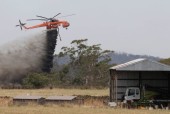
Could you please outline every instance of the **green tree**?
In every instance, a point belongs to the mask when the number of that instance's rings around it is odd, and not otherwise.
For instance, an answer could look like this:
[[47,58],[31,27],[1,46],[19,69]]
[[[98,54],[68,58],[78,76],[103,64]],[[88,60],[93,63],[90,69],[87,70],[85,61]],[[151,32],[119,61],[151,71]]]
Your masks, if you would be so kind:
[[71,78],[72,85],[73,84],[77,85],[96,86],[96,85],[106,85],[108,81],[109,76],[108,75],[108,70],[110,66],[109,64],[108,64],[111,59],[109,59],[111,58],[107,55],[112,51],[106,50],[103,51],[100,47],[101,46],[100,44],[94,45],[90,45],[92,46],[87,45],[87,39],[82,39],[78,40],[73,40],[71,43],[71,47],[63,47],[61,48],[60,57],[62,56],[69,55],[69,56],[71,60],[69,66],[69,75]]
[[28,74],[26,77],[26,78],[23,79],[23,86],[26,88],[42,88],[48,85],[49,83],[49,79],[47,75],[48,74],[40,73],[30,73],[32,74]]
[[170,58],[166,58],[168,59],[164,59],[160,60],[160,62],[165,64],[170,65]]

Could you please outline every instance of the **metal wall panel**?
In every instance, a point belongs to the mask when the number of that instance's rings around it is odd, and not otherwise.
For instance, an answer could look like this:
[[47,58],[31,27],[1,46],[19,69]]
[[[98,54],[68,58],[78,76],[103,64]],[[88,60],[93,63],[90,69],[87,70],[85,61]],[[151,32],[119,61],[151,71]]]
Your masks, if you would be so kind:
[[[117,84],[113,86],[117,86],[114,88],[117,88],[116,94],[114,91],[114,93],[117,98],[117,100],[122,99],[122,95],[123,96],[125,92],[127,87],[139,87],[139,84],[145,85],[145,84],[155,87],[166,89],[168,90],[168,79],[169,73],[165,72],[161,72],[155,71],[157,72],[152,71],[148,72],[147,70],[147,72],[143,71],[144,72],[139,71],[141,72],[123,71],[118,71],[120,72],[116,72],[117,78]],[[139,76],[141,79],[141,81],[139,81]]]

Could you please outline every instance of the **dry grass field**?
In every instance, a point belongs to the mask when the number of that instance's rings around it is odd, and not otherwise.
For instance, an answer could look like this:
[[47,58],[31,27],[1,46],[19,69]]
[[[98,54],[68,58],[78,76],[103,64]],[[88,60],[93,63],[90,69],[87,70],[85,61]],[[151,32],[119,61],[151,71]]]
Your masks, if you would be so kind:
[[54,89],[0,89],[0,96],[9,96],[11,97],[19,95],[28,95],[26,94],[33,95],[47,96],[58,95],[84,95],[99,96],[108,96],[109,94],[109,89],[66,89],[56,88]]
[[63,106],[51,105],[47,106],[29,105],[27,106],[8,106],[0,107],[0,114],[170,114],[170,111],[164,110],[157,110],[135,109],[116,109],[105,107],[96,107],[78,106],[69,105]]
[[[170,111],[168,110],[158,110],[138,109],[124,109],[118,108],[116,109],[108,107],[109,106],[100,105],[98,101],[93,101],[93,105],[88,105],[91,103],[90,100],[86,103],[83,105],[64,104],[60,105],[49,104],[41,105],[35,104],[21,105],[13,105],[10,98],[8,100],[6,99],[2,99],[1,97],[0,102],[0,114],[170,114]],[[10,96],[12,97],[18,95],[22,95],[26,94],[35,95],[47,96],[54,95],[82,95],[101,96],[106,96],[109,94],[109,90],[107,89],[100,90],[94,89],[87,89],[83,90],[79,89],[51,89],[53,90],[47,89],[42,89],[30,90],[26,90],[18,89],[20,90],[14,89],[0,89],[0,96]]]

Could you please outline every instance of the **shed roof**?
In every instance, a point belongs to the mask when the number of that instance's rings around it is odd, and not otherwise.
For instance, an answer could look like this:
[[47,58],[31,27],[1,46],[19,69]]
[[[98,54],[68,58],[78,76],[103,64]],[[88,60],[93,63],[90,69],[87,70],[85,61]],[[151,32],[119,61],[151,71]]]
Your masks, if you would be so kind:
[[45,99],[47,100],[59,100],[62,101],[60,100],[67,101],[65,100],[69,101],[72,100],[78,96],[50,96]]
[[37,100],[45,97],[40,96],[36,96],[24,95],[20,95],[22,96],[17,96],[13,97],[13,99],[17,99],[28,100]]
[[159,62],[143,58],[139,58],[141,59],[137,59],[124,63],[125,64],[120,64],[112,67],[109,69],[120,71],[170,71],[170,66],[163,64]]

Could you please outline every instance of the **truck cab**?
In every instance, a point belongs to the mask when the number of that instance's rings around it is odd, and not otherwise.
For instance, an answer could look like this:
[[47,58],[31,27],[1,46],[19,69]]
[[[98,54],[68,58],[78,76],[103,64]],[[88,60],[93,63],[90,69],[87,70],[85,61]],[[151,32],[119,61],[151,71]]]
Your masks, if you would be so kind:
[[140,98],[140,89],[137,87],[130,87],[126,89],[125,95],[124,99],[128,101],[133,100],[139,100]]

